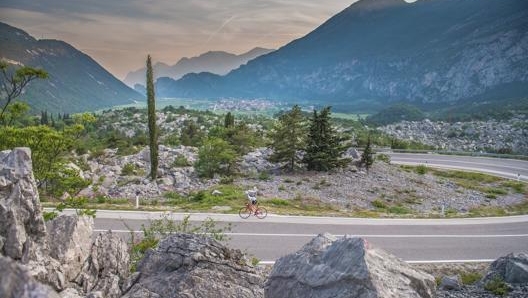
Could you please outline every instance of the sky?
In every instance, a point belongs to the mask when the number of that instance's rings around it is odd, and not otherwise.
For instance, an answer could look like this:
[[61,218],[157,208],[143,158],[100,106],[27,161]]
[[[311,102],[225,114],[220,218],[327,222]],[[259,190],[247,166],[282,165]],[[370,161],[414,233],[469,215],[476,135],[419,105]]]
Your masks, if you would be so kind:
[[246,52],[257,46],[276,49],[310,32],[332,16],[349,6],[357,0],[104,0],[0,0],[0,21],[21,29],[38,39],[58,39],[69,43],[90,56],[118,78],[123,79],[129,71],[138,69],[144,66],[147,54],[152,56],[153,61],[160,61],[171,65],[176,63],[180,58],[197,56],[211,50],[221,50],[237,54]]

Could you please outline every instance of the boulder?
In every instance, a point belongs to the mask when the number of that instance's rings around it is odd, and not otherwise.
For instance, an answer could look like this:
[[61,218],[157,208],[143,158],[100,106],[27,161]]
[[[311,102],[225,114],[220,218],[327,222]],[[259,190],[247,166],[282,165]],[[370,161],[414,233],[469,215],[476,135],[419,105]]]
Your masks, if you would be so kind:
[[73,281],[81,271],[83,264],[90,252],[93,228],[94,223],[92,217],[73,215],[61,215],[46,224],[48,232],[48,241],[50,249],[50,256],[60,262],[62,271],[64,272],[64,277],[66,281]]
[[11,151],[8,150],[0,152],[0,238],[2,238],[0,250],[1,254],[9,257],[15,260],[27,263],[31,260],[42,260],[47,250],[46,235],[46,228],[42,214],[37,187],[32,170],[31,152],[29,148],[16,148]]
[[414,269],[404,262],[383,250],[371,247],[365,239],[347,236],[337,239],[328,233],[316,237],[297,252],[280,258],[275,264],[265,286],[265,297],[272,298],[287,297],[291,298],[300,297],[316,297],[320,298],[331,297],[337,298],[342,297],[422,297],[433,298],[435,293],[435,282],[434,277],[428,274]]
[[29,273],[26,268],[15,261],[7,257],[0,256],[0,268],[2,268],[2,272],[0,275],[0,297],[5,298],[31,298],[35,297],[42,298],[59,298],[60,296],[48,286],[37,282]]
[[172,234],[161,241],[155,250],[149,250],[138,266],[139,278],[127,293],[123,297],[131,298],[148,297],[170,297],[174,298],[183,297],[189,298],[196,297],[263,297],[264,293],[263,288],[264,277],[253,267],[248,264],[243,254],[237,250],[231,250],[215,240],[204,236],[192,234]]
[[459,275],[454,275],[452,276],[443,276],[440,282],[439,289],[444,290],[449,290],[447,291],[454,290],[461,290],[462,286],[462,284],[461,279]]
[[92,296],[97,295],[101,292],[102,297],[113,298],[121,297],[122,292],[121,287],[127,279],[129,272],[130,258],[127,244],[117,235],[109,231],[104,233],[99,234],[93,243],[90,250],[90,254],[84,264],[81,272],[75,281],[88,296],[93,292]]
[[511,253],[507,255],[499,258],[490,264],[489,268],[481,283],[485,284],[490,281],[496,276],[500,277],[503,280],[508,283],[515,284],[528,284],[528,254],[524,253]]

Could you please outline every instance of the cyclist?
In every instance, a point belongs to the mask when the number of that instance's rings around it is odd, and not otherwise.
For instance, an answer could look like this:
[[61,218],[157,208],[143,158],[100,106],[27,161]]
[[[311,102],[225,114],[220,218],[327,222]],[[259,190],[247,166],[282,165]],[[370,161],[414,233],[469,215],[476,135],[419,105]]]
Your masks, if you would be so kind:
[[245,192],[247,195],[248,199],[250,202],[249,206],[252,213],[254,213],[256,210],[257,200],[256,196],[258,191],[259,190],[255,187],[252,188],[254,189],[248,190]]

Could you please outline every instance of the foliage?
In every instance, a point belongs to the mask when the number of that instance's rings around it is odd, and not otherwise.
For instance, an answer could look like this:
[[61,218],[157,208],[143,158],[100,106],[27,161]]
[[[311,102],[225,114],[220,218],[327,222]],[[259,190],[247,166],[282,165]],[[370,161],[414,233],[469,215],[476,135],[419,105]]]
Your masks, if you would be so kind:
[[498,296],[504,296],[509,292],[509,288],[507,284],[498,276],[494,276],[492,280],[488,281],[484,286],[484,289]]
[[461,280],[462,284],[467,285],[471,285],[475,283],[481,279],[482,278],[482,274],[477,272],[467,272],[465,273],[461,273]]
[[186,120],[183,122],[183,126],[181,130],[180,141],[182,145],[189,146],[199,147],[201,144],[204,137],[204,133],[202,131],[196,124],[193,120]]
[[156,122],[155,98],[153,78],[153,73],[150,54],[148,55],[147,60],[146,86],[147,92],[147,99],[148,119],[149,137],[150,159],[151,166],[150,171],[150,176],[153,181],[157,178],[158,162],[158,134]]
[[416,167],[416,173],[422,175],[426,174],[428,170],[427,166],[426,166],[422,164],[421,164]]
[[144,173],[138,166],[132,163],[126,163],[123,167],[121,173],[122,176],[141,175],[145,174]]
[[381,154],[381,153],[376,155],[376,160],[378,160],[384,162],[388,164],[390,164],[391,160],[390,156],[386,154]]
[[141,227],[143,234],[142,238],[138,240],[134,231],[124,222],[123,222],[130,232],[131,272],[135,271],[138,263],[143,257],[147,250],[156,247],[161,239],[171,234],[178,233],[187,233],[205,235],[219,241],[227,241],[228,239],[226,233],[231,231],[231,225],[230,223],[223,227],[219,227],[217,222],[210,218],[207,218],[198,225],[190,223],[190,215],[186,215],[181,222],[177,222],[169,218],[168,214],[164,214],[160,219],[150,220],[148,226],[142,224]]
[[303,162],[306,163],[308,170],[322,171],[326,171],[344,165],[349,161],[341,158],[342,155],[346,149],[343,143],[344,140],[338,136],[336,131],[330,122],[330,107],[326,107],[319,113],[314,109],[310,123],[306,147],[306,152],[303,158]]
[[367,141],[367,143],[364,150],[363,151],[360,162],[367,170],[368,173],[368,171],[374,162],[373,154],[374,154],[372,149],[371,146],[371,139],[369,134]]
[[233,167],[237,156],[233,146],[224,140],[219,138],[208,138],[200,148],[198,154],[198,159],[194,165],[199,176],[207,178],[212,178],[215,174],[228,175],[232,173]]
[[50,173],[48,183],[51,194],[57,197],[61,197],[65,192],[72,196],[76,196],[80,191],[90,185],[90,181],[85,179],[81,177],[79,171],[64,164],[60,164],[57,172]]
[[187,159],[184,155],[178,155],[174,160],[172,164],[173,167],[187,167],[192,165]]
[[44,212],[44,220],[47,221],[52,220],[58,216],[59,212],[63,212],[67,208],[75,209],[76,214],[80,216],[87,216],[95,218],[97,210],[88,208],[88,199],[84,197],[74,197],[72,198],[68,198],[62,202],[58,204],[54,210],[50,212]]
[[225,116],[224,121],[224,127],[227,128],[234,127],[235,123],[235,121],[234,116],[230,113],[232,112],[228,112]]
[[23,128],[6,127],[0,130],[0,150],[11,149],[17,147],[29,147],[32,152],[33,171],[39,187],[45,186],[47,190],[53,191],[53,181],[62,170],[64,162],[69,151],[74,148],[80,132],[83,128],[82,125],[75,125],[66,127],[61,132],[49,127],[40,125],[42,126],[31,126]]
[[273,130],[270,133],[270,138],[272,142],[269,146],[273,149],[273,153],[270,157],[270,161],[275,162],[288,162],[288,169],[293,170],[296,164],[299,164],[302,160],[298,153],[300,151],[305,147],[306,129],[302,112],[299,106],[295,105],[290,111],[281,115]]
[[401,103],[390,106],[374,115],[367,117],[367,122],[377,125],[385,125],[405,120],[408,121],[417,121],[421,120],[425,118],[425,114],[421,110],[414,106],[408,104]]
[[245,122],[240,122],[234,126],[226,128],[222,126],[217,126],[213,128],[209,132],[209,138],[219,138],[229,143],[238,155],[243,155],[251,151],[258,143],[258,135],[247,126]]
[[387,205],[382,201],[378,199],[375,200],[370,203],[376,208],[383,209],[387,208]]
[[4,125],[10,125],[16,116],[20,114],[21,110],[19,106],[9,111],[10,116],[7,122],[6,112],[10,104],[12,104],[13,100],[20,96],[27,84],[36,79],[44,79],[48,77],[48,73],[43,70],[25,66],[20,67],[15,70],[6,60],[0,60],[0,71],[1,75],[0,80],[0,92],[3,96],[0,101],[0,123]]

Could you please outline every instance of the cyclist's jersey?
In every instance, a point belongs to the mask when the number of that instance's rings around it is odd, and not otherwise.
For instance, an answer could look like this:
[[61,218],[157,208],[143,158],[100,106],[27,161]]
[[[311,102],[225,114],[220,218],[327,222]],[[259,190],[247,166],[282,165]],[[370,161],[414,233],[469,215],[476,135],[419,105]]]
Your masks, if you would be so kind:
[[248,190],[250,191],[246,191],[247,196],[249,201],[254,205],[256,204],[257,200],[256,196],[257,192],[256,191]]

